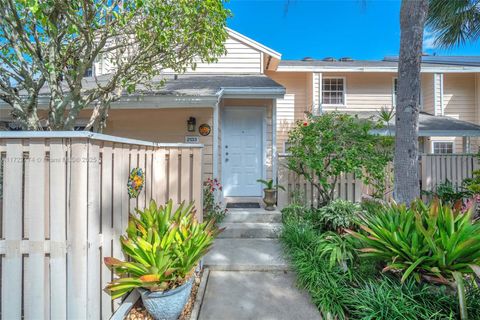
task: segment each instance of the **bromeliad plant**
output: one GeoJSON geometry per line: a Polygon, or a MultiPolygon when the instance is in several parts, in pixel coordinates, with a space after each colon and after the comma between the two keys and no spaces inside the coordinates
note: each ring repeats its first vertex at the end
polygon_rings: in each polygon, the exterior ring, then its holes
{"type": "Polygon", "coordinates": [[[365,246],[361,250],[364,256],[371,256],[381,259],[387,263],[384,271],[392,270],[402,273],[402,282],[412,276],[418,281],[425,280],[430,282],[449,285],[457,288],[461,317],[466,320],[467,314],[465,299],[464,276],[475,274],[480,277],[480,222],[472,221],[472,209],[462,212],[460,205],[452,206],[442,204],[437,198],[428,205],[418,200],[409,209],[404,205],[393,204],[374,214],[365,214],[361,217],[362,221],[360,226],[366,234],[350,231],[353,235],[361,240],[365,246]]]}
{"type": "Polygon", "coordinates": [[[174,211],[172,199],[163,206],[159,206],[152,200],[149,206],[142,211],[136,209],[137,215],[131,215],[125,235],[120,237],[122,250],[132,261],[123,261],[110,257],[105,258],[104,262],[119,277],[107,285],[106,289],[111,295],[113,300],[135,288],[140,287],[153,291],[163,291],[172,289],[185,283],[192,275],[201,258],[206,254],[212,245],[215,238],[222,230],[216,228],[213,220],[202,222],[196,221],[193,203],[187,205],[183,203],[174,211]]]}

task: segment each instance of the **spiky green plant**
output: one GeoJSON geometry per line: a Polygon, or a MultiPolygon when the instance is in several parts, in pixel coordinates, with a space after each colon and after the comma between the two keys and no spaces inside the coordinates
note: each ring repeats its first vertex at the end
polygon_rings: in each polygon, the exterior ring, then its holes
{"type": "Polygon", "coordinates": [[[262,179],[259,179],[256,181],[264,185],[265,185],[266,189],[271,190],[276,189],[280,189],[284,191],[285,191],[285,188],[282,186],[274,183],[273,179],[266,180],[262,179]]]}
{"type": "Polygon", "coordinates": [[[107,285],[106,289],[111,295],[113,299],[120,297],[134,288],[141,287],[154,291],[161,291],[171,289],[186,282],[193,273],[195,268],[199,261],[210,249],[216,236],[222,231],[216,227],[213,220],[202,222],[196,221],[193,203],[186,205],[182,202],[175,211],[171,200],[163,206],[159,206],[152,200],[149,206],[142,211],[136,210],[137,215],[130,215],[129,223],[125,234],[120,237],[122,250],[132,261],[123,261],[110,257],[104,259],[105,264],[119,277],[107,285]]]}
{"type": "Polygon", "coordinates": [[[480,223],[472,220],[472,209],[462,212],[460,208],[444,205],[437,199],[427,205],[419,200],[415,202],[408,208],[404,205],[393,204],[374,214],[363,214],[361,227],[367,234],[351,231],[349,232],[364,242],[364,246],[361,250],[364,256],[370,256],[382,259],[386,262],[385,272],[389,270],[402,272],[402,282],[412,276],[418,281],[423,280],[457,287],[461,315],[462,319],[467,319],[467,312],[465,300],[464,276],[474,274],[480,275],[480,223]]]}

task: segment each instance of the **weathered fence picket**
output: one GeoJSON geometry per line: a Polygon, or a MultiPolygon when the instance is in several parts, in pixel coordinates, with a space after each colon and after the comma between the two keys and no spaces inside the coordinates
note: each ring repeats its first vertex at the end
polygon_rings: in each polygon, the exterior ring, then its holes
{"type": "Polygon", "coordinates": [[[122,257],[118,238],[125,230],[130,212],[135,208],[143,208],[152,199],[165,203],[168,194],[175,202],[195,200],[198,219],[202,217],[202,146],[183,144],[159,144],[83,132],[7,132],[0,134],[0,178],[0,202],[2,206],[0,213],[1,303],[0,319],[108,319],[120,303],[112,303],[110,298],[102,289],[112,278],[112,273],[103,263],[103,257],[112,256],[122,257]],[[129,199],[127,192],[127,182],[130,169],[141,166],[145,174],[145,186],[138,199],[129,199]]]}
{"type": "MultiPolygon", "coordinates": [[[[429,191],[435,190],[437,185],[448,180],[458,187],[462,184],[463,180],[472,176],[474,171],[480,168],[476,155],[470,154],[423,154],[420,159],[419,170],[422,190],[429,191]]],[[[318,193],[316,189],[312,184],[288,169],[286,165],[288,155],[282,154],[277,158],[279,159],[278,172],[278,183],[286,188],[286,191],[279,190],[277,205],[280,209],[292,202],[295,193],[300,193],[305,200],[305,204],[309,205],[313,203],[315,207],[318,203],[318,193]]],[[[347,174],[339,177],[335,190],[335,197],[346,200],[359,202],[363,196],[372,195],[374,191],[371,187],[366,185],[353,174],[347,174]]],[[[383,196],[384,200],[389,200],[393,198],[392,170],[392,163],[386,168],[387,174],[386,189],[383,196]]]]}

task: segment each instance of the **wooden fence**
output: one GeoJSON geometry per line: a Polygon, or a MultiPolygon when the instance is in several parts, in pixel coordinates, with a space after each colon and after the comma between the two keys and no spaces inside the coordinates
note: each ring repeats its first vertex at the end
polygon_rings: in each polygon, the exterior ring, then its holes
{"type": "Polygon", "coordinates": [[[159,144],[83,132],[32,133],[20,132],[0,133],[0,153],[2,158],[0,172],[2,178],[0,224],[1,319],[108,319],[119,304],[101,290],[113,278],[110,270],[103,265],[103,258],[107,256],[123,257],[118,238],[124,233],[128,220],[128,214],[135,208],[143,208],[152,198],[161,204],[171,197],[176,202],[183,200],[196,202],[198,218],[202,217],[202,145],[159,144]],[[130,170],[135,167],[142,167],[145,173],[145,186],[137,199],[129,199],[126,186],[130,170]]]}
{"type": "MultiPolygon", "coordinates": [[[[422,190],[429,191],[435,190],[437,185],[448,180],[453,183],[455,187],[460,187],[464,179],[472,177],[473,171],[480,168],[476,155],[470,154],[424,154],[420,156],[419,169],[420,182],[422,190]]],[[[319,194],[315,187],[303,177],[296,174],[288,169],[286,165],[288,155],[279,155],[278,183],[286,188],[286,191],[279,190],[278,199],[278,207],[282,208],[291,202],[297,194],[306,206],[310,205],[317,206],[319,199],[319,194]]],[[[364,185],[362,181],[356,178],[354,174],[347,174],[341,176],[336,184],[335,193],[336,198],[357,202],[361,200],[364,195],[372,195],[373,191],[371,187],[364,185]]],[[[392,165],[388,165],[387,170],[388,174],[384,199],[388,201],[392,198],[393,192],[392,165]]]]}

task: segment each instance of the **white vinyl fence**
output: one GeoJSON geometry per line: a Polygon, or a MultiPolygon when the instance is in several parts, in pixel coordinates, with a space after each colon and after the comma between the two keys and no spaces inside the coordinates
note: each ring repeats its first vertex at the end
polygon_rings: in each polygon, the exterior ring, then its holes
{"type": "MultiPolygon", "coordinates": [[[[473,171],[480,168],[476,155],[470,154],[424,154],[420,156],[419,166],[420,182],[422,190],[429,191],[435,190],[437,185],[448,180],[458,187],[462,185],[463,180],[473,176],[473,171]]],[[[290,203],[297,193],[305,201],[305,205],[311,205],[316,206],[319,201],[319,196],[315,187],[302,176],[300,176],[289,170],[286,166],[288,155],[279,155],[278,183],[286,188],[286,191],[279,190],[277,206],[281,209],[290,203]]],[[[361,201],[362,197],[366,195],[372,195],[372,191],[370,187],[363,184],[361,180],[356,178],[354,174],[347,174],[341,176],[336,184],[335,193],[335,197],[342,199],[356,202],[361,201]]],[[[386,185],[386,191],[384,195],[384,200],[391,200],[393,193],[393,182],[391,177],[392,167],[390,164],[387,169],[390,176],[387,180],[386,185]]]]}
{"type": "Polygon", "coordinates": [[[152,198],[161,204],[171,197],[175,202],[195,200],[198,217],[202,217],[202,145],[159,144],[83,132],[59,132],[47,133],[9,132],[0,134],[1,176],[0,205],[1,306],[0,319],[108,319],[119,305],[101,290],[113,278],[110,270],[103,265],[103,258],[107,256],[123,257],[118,239],[127,226],[129,213],[135,208],[143,208],[152,198]],[[141,166],[145,173],[145,186],[137,199],[129,199],[126,186],[130,169],[141,166]]]}

